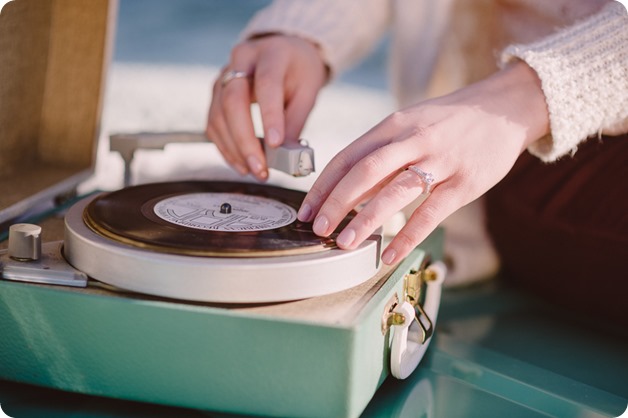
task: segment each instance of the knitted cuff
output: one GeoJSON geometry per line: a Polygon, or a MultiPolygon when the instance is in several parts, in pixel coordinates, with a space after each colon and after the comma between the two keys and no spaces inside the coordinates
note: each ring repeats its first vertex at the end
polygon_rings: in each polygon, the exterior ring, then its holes
{"type": "Polygon", "coordinates": [[[258,12],[251,20],[241,34],[241,39],[246,39],[256,35],[267,33],[279,33],[297,36],[315,43],[319,47],[322,58],[330,70],[331,77],[341,72],[354,63],[372,47],[385,29],[389,20],[389,11],[386,2],[379,0],[341,0],[306,1],[290,0],[276,0],[268,7],[258,12]]]}
{"type": "Polygon", "coordinates": [[[606,131],[615,131],[628,127],[628,16],[625,8],[619,2],[612,2],[596,14],[537,42],[526,45],[511,45],[502,52],[501,66],[517,58],[524,61],[538,73],[549,111],[551,135],[540,139],[527,149],[545,162],[553,161],[566,154],[574,154],[579,143],[588,137],[606,131]]]}

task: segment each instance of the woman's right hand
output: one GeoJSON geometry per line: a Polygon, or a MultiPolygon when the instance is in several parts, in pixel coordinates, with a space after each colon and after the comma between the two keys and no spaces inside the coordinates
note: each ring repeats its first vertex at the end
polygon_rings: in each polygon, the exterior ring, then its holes
{"type": "Polygon", "coordinates": [[[252,173],[258,180],[267,180],[268,171],[262,147],[254,132],[250,104],[257,102],[261,113],[265,142],[267,146],[276,147],[287,141],[297,141],[307,118],[314,105],[317,94],[327,80],[328,72],[319,50],[315,44],[299,37],[271,34],[244,41],[233,48],[230,61],[224,68],[214,84],[206,131],[207,137],[216,144],[226,161],[242,175],[252,173]],[[245,72],[249,77],[234,78],[223,85],[223,76],[230,71],[245,72]]]}

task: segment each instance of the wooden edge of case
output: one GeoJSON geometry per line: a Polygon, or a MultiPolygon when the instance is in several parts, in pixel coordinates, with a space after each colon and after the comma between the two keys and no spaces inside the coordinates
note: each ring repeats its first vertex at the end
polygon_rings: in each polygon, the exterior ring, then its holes
{"type": "Polygon", "coordinates": [[[112,49],[117,7],[117,0],[13,0],[4,6],[0,15],[0,191],[0,222],[16,214],[18,202],[33,200],[33,196],[42,196],[43,191],[72,180],[71,188],[90,174],[93,165],[99,128],[107,69],[112,49]],[[83,176],[76,175],[85,172],[83,176]]]}

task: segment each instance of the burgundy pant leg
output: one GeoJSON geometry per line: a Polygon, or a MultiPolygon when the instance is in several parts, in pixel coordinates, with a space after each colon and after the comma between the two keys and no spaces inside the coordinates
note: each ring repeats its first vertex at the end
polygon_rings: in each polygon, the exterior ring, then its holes
{"type": "Polygon", "coordinates": [[[487,225],[502,262],[502,277],[566,309],[575,309],[578,315],[595,317],[618,324],[628,325],[628,134],[620,137],[605,137],[600,140],[592,139],[581,145],[573,157],[568,156],[554,163],[543,163],[526,152],[521,156],[508,176],[487,194],[487,225]]]}

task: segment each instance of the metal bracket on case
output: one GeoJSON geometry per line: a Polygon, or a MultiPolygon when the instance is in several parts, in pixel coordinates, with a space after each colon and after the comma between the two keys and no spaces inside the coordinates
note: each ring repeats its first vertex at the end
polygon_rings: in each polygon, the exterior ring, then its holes
{"type": "Polygon", "coordinates": [[[427,262],[422,265],[419,271],[412,270],[411,272],[404,277],[404,284],[405,300],[413,306],[415,313],[414,317],[418,325],[421,329],[422,336],[421,343],[425,343],[433,334],[433,323],[429,316],[425,311],[421,303],[421,293],[425,285],[429,281],[435,280],[434,269],[430,270],[426,268],[427,262]]]}
{"type": "Polygon", "coordinates": [[[5,280],[78,287],[86,287],[88,279],[86,274],[74,268],[68,264],[62,254],[63,241],[56,241],[43,244],[41,251],[41,256],[38,260],[22,261],[11,258],[8,251],[0,253],[0,278],[5,280]]]}
{"type": "MultiPolygon", "coordinates": [[[[124,187],[129,186],[131,182],[131,165],[135,152],[139,149],[159,149],[163,150],[166,145],[174,143],[203,143],[211,141],[202,132],[166,132],[162,133],[148,132],[128,134],[115,134],[110,136],[110,150],[118,152],[124,160],[124,187]]],[[[278,148],[264,147],[268,166],[296,177],[306,176],[315,171],[314,152],[308,145],[306,141],[301,141],[296,144],[283,144],[278,148]]]]}

